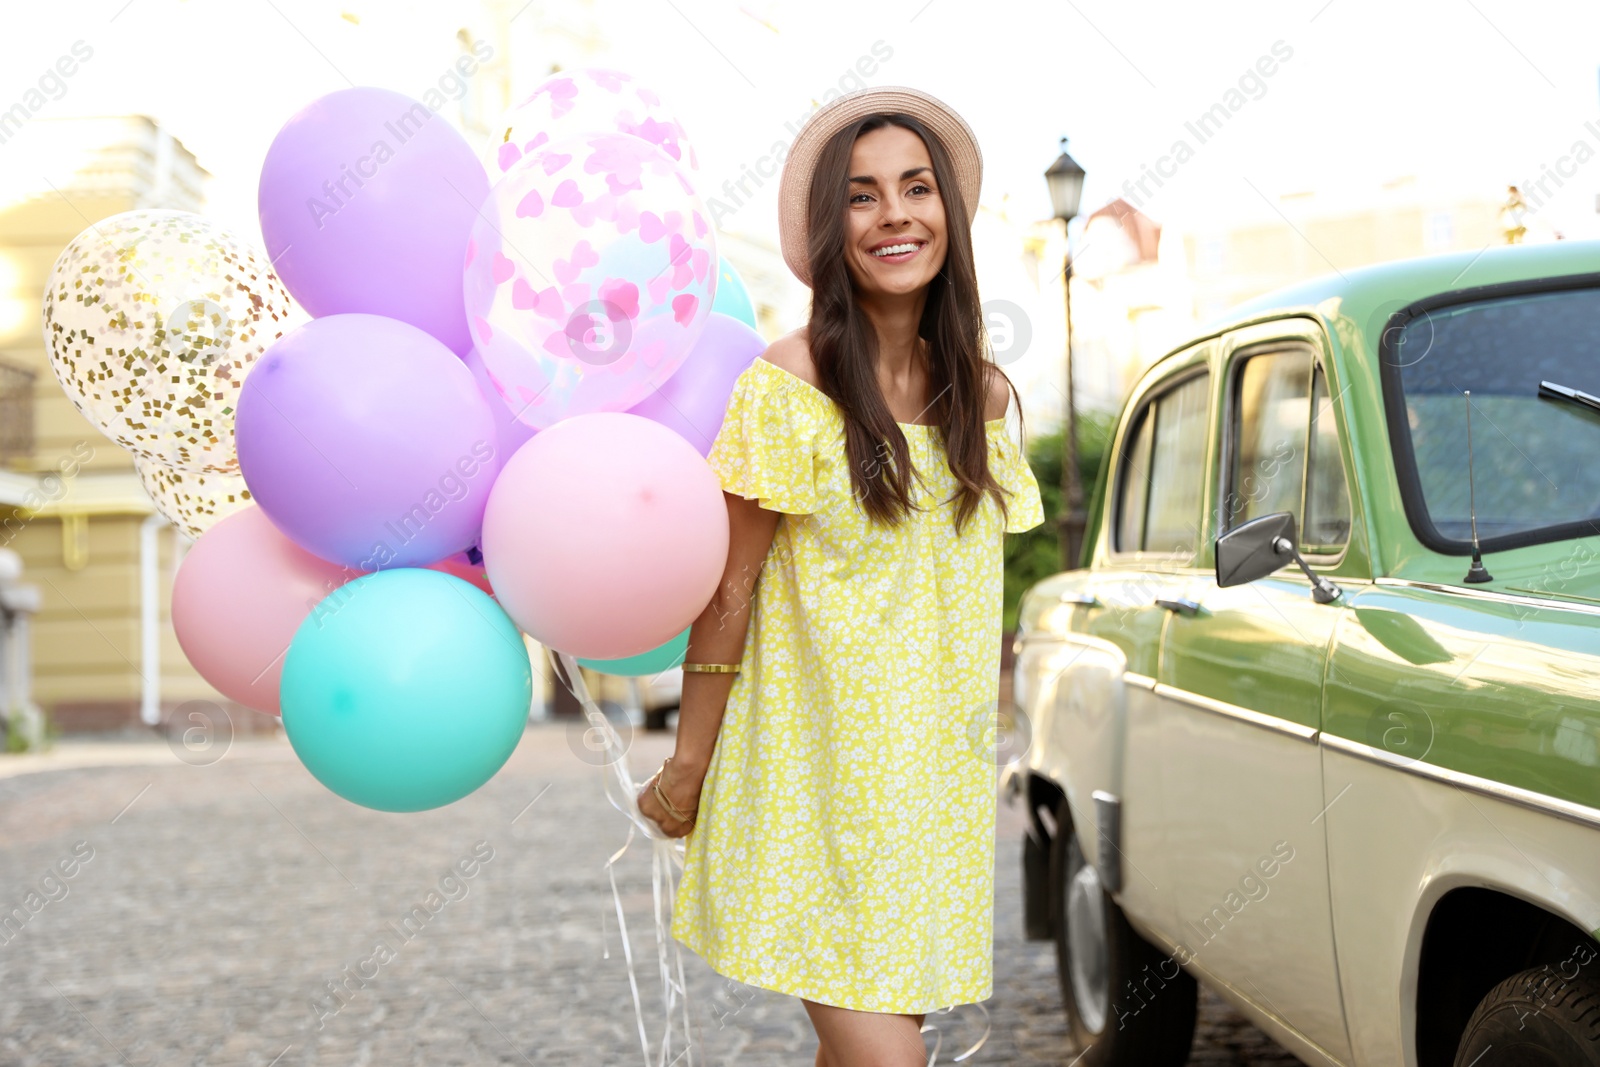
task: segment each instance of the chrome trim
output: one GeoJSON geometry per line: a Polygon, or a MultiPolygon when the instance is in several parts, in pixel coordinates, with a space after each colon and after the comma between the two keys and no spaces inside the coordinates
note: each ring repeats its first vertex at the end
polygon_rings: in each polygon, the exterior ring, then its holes
{"type": "Polygon", "coordinates": [[[1101,604],[1094,594],[1071,591],[1062,591],[1058,597],[1060,603],[1091,607],[1097,607],[1101,604]]]}
{"type": "Polygon", "coordinates": [[[1534,811],[1551,814],[1585,826],[1600,828],[1600,810],[1525,789],[1425,762],[1400,756],[1394,753],[1335,735],[1323,733],[1322,741],[1323,748],[1440,782],[1493,799],[1499,800],[1534,811]]]}
{"type": "Polygon", "coordinates": [[[1290,736],[1303,741],[1314,741],[1320,732],[1318,728],[1306,726],[1184,690],[1162,682],[1157,682],[1153,688],[1156,694],[1219,716],[1290,736]]]}
{"type": "Polygon", "coordinates": [[[1201,612],[1201,604],[1192,598],[1179,596],[1180,597],[1156,597],[1152,605],[1188,617],[1193,617],[1201,612]]]}
{"type": "Polygon", "coordinates": [[[1094,790],[1091,795],[1096,810],[1097,846],[1097,866],[1100,879],[1108,891],[1114,894],[1121,891],[1123,885],[1121,861],[1121,799],[1116,795],[1104,790],[1094,790]]]}
{"type": "Polygon", "coordinates": [[[1600,615],[1600,605],[1576,603],[1551,596],[1521,595],[1490,590],[1470,589],[1458,586],[1389,577],[1374,578],[1374,584],[1382,587],[1413,588],[1486,600],[1575,612],[1585,614],[1600,615]]]}
{"type": "Polygon", "coordinates": [[[1155,679],[1138,673],[1124,671],[1122,677],[1124,682],[1128,684],[1151,690],[1155,689],[1157,683],[1155,679]]]}

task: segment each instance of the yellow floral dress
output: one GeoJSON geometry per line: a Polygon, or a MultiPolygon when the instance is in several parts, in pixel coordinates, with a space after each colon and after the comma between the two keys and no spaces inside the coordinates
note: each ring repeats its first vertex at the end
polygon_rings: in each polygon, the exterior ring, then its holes
{"type": "Polygon", "coordinates": [[[750,627],[700,799],[697,826],[685,841],[685,864],[669,931],[727,979],[827,1004],[874,1012],[927,1013],[991,996],[996,768],[992,752],[1002,634],[1002,533],[1029,530],[1044,520],[1037,482],[1001,418],[986,423],[991,471],[1010,494],[1008,523],[988,493],[958,539],[953,527],[955,480],[945,461],[938,427],[900,423],[919,479],[911,480],[915,511],[894,529],[873,524],[854,500],[839,409],[822,390],[761,357],[737,378],[721,430],[707,458],[726,490],[782,513],[756,588],[750,627]]]}

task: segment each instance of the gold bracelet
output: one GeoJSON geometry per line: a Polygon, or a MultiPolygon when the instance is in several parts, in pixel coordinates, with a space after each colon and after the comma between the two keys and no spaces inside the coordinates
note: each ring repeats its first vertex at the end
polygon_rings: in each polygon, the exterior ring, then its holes
{"type": "Polygon", "coordinates": [[[738,674],[740,670],[740,664],[696,663],[685,662],[681,666],[684,671],[689,672],[720,673],[738,674]]]}
{"type": "Polygon", "coordinates": [[[668,798],[662,790],[660,782],[672,757],[667,757],[652,780],[652,789],[657,800],[674,820],[688,824],[694,822],[697,813],[684,813],[668,798]]]}

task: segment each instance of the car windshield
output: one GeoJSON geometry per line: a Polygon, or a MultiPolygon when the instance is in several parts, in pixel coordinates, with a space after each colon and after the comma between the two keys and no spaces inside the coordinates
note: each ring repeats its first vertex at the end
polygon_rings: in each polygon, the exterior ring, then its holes
{"type": "Polygon", "coordinates": [[[1383,357],[1397,465],[1407,510],[1420,539],[1436,548],[1461,551],[1471,539],[1471,504],[1474,494],[1478,536],[1485,549],[1513,547],[1567,537],[1600,534],[1600,412],[1559,398],[1540,397],[1542,380],[1583,392],[1600,394],[1600,288],[1583,288],[1500,297],[1416,311],[1403,326],[1386,334],[1383,357]],[[1471,404],[1472,492],[1468,480],[1468,391],[1471,404]],[[1396,419],[1397,399],[1404,417],[1396,419]]]}

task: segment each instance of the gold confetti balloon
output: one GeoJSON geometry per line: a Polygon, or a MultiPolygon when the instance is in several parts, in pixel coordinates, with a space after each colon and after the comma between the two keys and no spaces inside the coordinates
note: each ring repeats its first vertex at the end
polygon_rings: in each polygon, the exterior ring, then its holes
{"type": "Polygon", "coordinates": [[[77,408],[107,436],[137,455],[192,472],[238,473],[233,417],[245,376],[265,349],[291,328],[291,300],[263,255],[201,215],[178,210],[142,210],[119,214],[91,225],[70,242],[56,260],[45,290],[42,308],[43,330],[54,373],[77,408]]]}
{"type": "Polygon", "coordinates": [[[251,503],[252,499],[242,476],[237,474],[193,472],[174,468],[152,459],[136,456],[134,462],[144,488],[158,512],[194,540],[217,522],[251,503]]]}

